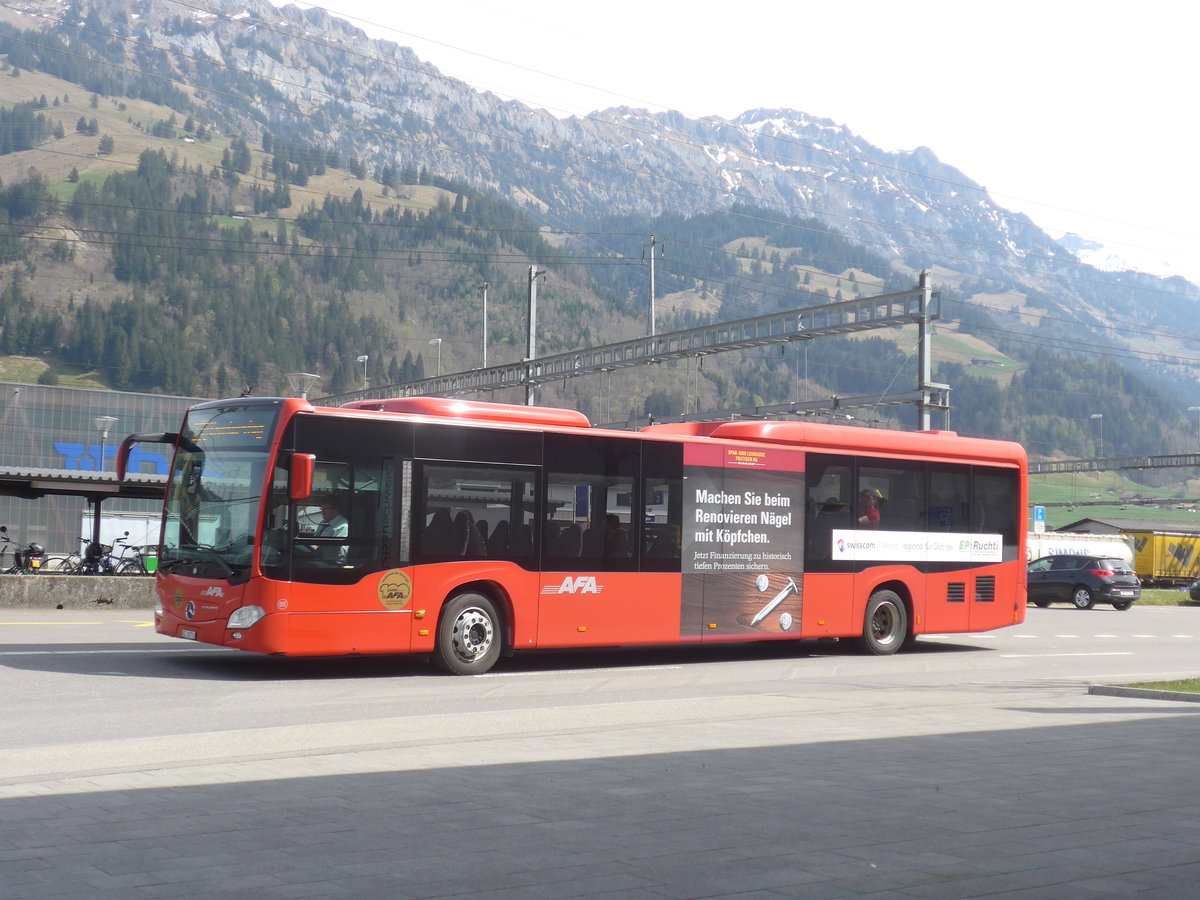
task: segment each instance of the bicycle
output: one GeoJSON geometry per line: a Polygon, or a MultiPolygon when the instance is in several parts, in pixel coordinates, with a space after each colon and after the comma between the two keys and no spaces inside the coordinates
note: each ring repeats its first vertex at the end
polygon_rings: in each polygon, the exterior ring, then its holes
{"type": "Polygon", "coordinates": [[[84,554],[81,574],[102,575],[116,575],[118,570],[119,557],[114,556],[114,550],[129,536],[127,531],[124,536],[114,539],[113,543],[106,545],[88,541],[84,554]]]}
{"type": "Polygon", "coordinates": [[[5,574],[37,574],[40,570],[45,561],[45,551],[41,544],[30,542],[23,548],[18,545],[14,545],[17,549],[13,549],[13,564],[7,568],[3,568],[3,557],[7,552],[12,541],[8,535],[6,526],[0,526],[0,570],[5,574]]]}
{"type": "Polygon", "coordinates": [[[147,565],[147,557],[157,557],[157,545],[144,545],[139,547],[127,546],[121,548],[121,552],[115,574],[125,576],[149,576],[154,574],[147,565]]]}
{"type": "MultiPolygon", "coordinates": [[[[65,556],[56,556],[48,558],[43,565],[43,571],[49,574],[77,574],[83,560],[81,552],[73,551],[65,556]]],[[[82,542],[86,543],[88,539],[80,538],[82,542]]]]}
{"type": "Polygon", "coordinates": [[[54,574],[89,575],[116,575],[121,559],[113,556],[114,549],[128,537],[128,531],[124,537],[115,539],[113,544],[105,545],[86,538],[79,538],[84,546],[82,552],[73,553],[65,557],[56,557],[46,561],[45,571],[54,574]]]}

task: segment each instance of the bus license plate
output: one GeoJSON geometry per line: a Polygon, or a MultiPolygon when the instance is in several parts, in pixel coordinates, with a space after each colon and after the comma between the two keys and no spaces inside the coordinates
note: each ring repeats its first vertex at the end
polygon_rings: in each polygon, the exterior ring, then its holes
{"type": "Polygon", "coordinates": [[[193,640],[197,640],[197,633],[195,630],[187,629],[180,629],[180,637],[186,639],[193,640]]]}

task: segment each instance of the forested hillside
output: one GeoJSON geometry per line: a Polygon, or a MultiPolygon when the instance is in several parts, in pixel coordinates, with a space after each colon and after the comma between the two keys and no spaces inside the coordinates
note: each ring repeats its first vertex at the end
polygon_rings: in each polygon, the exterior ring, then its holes
{"type": "MultiPolygon", "coordinates": [[[[952,385],[952,426],[963,433],[1020,439],[1048,454],[1088,455],[1095,449],[1088,414],[1104,413],[1110,453],[1163,453],[1188,425],[1178,398],[1165,399],[1169,361],[1131,371],[1117,358],[1090,354],[1078,322],[1096,309],[1132,306],[1147,278],[1072,283],[1079,307],[1063,314],[1055,297],[970,263],[955,267],[913,250],[902,264],[890,244],[854,239],[821,219],[741,200],[725,208],[593,214],[544,204],[577,161],[535,176],[498,134],[501,111],[472,137],[480,159],[514,154],[506,164],[527,174],[533,190],[483,177],[476,182],[380,152],[381,135],[410,150],[428,139],[429,122],[437,120],[446,136],[478,110],[458,106],[405,116],[404,133],[380,119],[360,154],[344,125],[351,115],[344,101],[329,101],[321,120],[282,112],[299,104],[290,86],[230,67],[200,70],[206,28],[183,17],[162,26],[191,49],[177,58],[146,42],[147,18],[108,20],[87,4],[76,7],[69,26],[32,29],[0,22],[0,205],[0,356],[23,360],[28,379],[200,396],[283,392],[285,372],[312,371],[322,376],[318,395],[449,372],[482,364],[481,288],[488,284],[488,362],[505,364],[524,357],[529,268],[543,270],[537,351],[544,354],[627,339],[647,330],[649,256],[656,260],[656,328],[663,331],[914,288],[914,260],[932,269],[945,314],[935,341],[935,379],[952,385]],[[1014,314],[1039,322],[1035,340],[996,320],[1014,314]],[[181,90],[181,65],[204,89],[181,90]]],[[[731,354],[548,386],[540,399],[579,407],[596,421],[913,390],[916,383],[915,333],[907,329],[731,354]]],[[[247,54],[286,56],[297,48],[261,30],[242,37],[247,54]]],[[[859,424],[915,424],[909,408],[854,410],[859,424]]],[[[985,241],[982,223],[945,225],[985,241]]],[[[1183,308],[1171,295],[1162,323],[1177,321],[1183,308]]]]}

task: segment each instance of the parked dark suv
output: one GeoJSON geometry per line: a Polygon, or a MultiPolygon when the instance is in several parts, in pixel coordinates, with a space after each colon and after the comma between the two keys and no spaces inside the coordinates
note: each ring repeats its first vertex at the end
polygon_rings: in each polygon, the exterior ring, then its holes
{"type": "Polygon", "coordinates": [[[1117,610],[1128,610],[1141,595],[1141,587],[1137,576],[1124,561],[1115,558],[1075,555],[1055,555],[1041,558],[1028,564],[1028,600],[1043,608],[1055,602],[1069,602],[1080,609],[1090,609],[1098,602],[1110,603],[1117,610]]]}

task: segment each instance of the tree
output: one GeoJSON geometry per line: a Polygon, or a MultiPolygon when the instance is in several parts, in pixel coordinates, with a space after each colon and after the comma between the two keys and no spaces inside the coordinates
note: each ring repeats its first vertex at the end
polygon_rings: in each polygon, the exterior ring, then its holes
{"type": "Polygon", "coordinates": [[[114,151],[114,142],[111,136],[106,134],[101,137],[98,146],[98,152],[102,155],[111,155],[114,151]]]}

